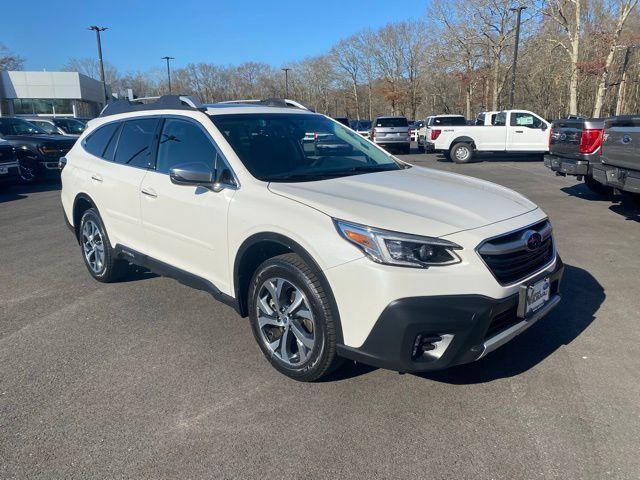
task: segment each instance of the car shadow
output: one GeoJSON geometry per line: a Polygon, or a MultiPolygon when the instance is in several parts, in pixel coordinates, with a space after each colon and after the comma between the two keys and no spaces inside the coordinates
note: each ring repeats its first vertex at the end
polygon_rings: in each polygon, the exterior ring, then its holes
{"type": "Polygon", "coordinates": [[[0,192],[0,203],[3,203],[27,198],[31,194],[35,193],[59,190],[61,189],[61,183],[56,180],[52,181],[29,185],[20,184],[8,185],[3,186],[0,192]]]}
{"type": "Polygon", "coordinates": [[[585,183],[581,182],[573,185],[569,187],[562,187],[560,190],[570,196],[577,197],[586,200],[590,201],[609,202],[616,200],[616,196],[612,195],[600,195],[595,193],[588,188],[585,183]]]}
{"type": "MultiPolygon", "coordinates": [[[[539,163],[543,163],[540,154],[535,154],[517,155],[505,153],[478,153],[476,152],[473,159],[469,163],[500,162],[509,162],[520,163],[524,162],[539,163]]],[[[444,162],[455,163],[443,154],[436,154],[436,162],[444,162]]]]}
{"type": "Polygon", "coordinates": [[[613,212],[622,216],[627,220],[638,222],[640,222],[640,205],[635,204],[630,200],[624,199],[619,203],[613,204],[608,208],[613,212]]]}
{"type": "Polygon", "coordinates": [[[439,382],[459,385],[485,383],[498,379],[516,376],[534,367],[561,347],[570,343],[575,339],[595,320],[595,316],[606,297],[604,289],[590,273],[578,267],[566,265],[561,290],[563,299],[557,308],[546,317],[505,345],[478,361],[470,364],[457,366],[443,371],[422,373],[417,376],[439,382]]]}
{"type": "Polygon", "coordinates": [[[143,267],[132,265],[131,264],[131,268],[127,275],[122,278],[118,280],[118,283],[127,283],[141,281],[159,277],[159,275],[143,267]]]}

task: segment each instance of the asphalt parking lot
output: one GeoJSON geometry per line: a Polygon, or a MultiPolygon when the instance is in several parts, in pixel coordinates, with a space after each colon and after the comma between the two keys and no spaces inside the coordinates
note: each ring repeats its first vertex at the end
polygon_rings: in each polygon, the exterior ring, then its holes
{"type": "Polygon", "coordinates": [[[597,198],[572,178],[554,177],[540,162],[499,158],[466,165],[438,162],[435,155],[403,156],[414,163],[491,180],[526,194],[549,214],[555,229],[558,249],[566,265],[562,304],[550,315],[510,343],[475,364],[417,377],[350,364],[325,383],[301,384],[280,375],[262,358],[247,321],[206,294],[141,271],[126,282],[106,285],[94,282],[84,268],[78,247],[64,223],[56,184],[33,188],[15,187],[0,193],[0,478],[491,478],[640,479],[640,254],[640,212],[631,206],[597,198]]]}

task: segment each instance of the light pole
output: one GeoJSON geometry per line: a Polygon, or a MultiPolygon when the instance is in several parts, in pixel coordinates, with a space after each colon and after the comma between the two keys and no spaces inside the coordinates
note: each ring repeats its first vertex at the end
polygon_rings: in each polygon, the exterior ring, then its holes
{"type": "Polygon", "coordinates": [[[170,96],[172,92],[171,89],[171,84],[170,65],[170,60],[176,59],[174,57],[166,56],[160,58],[166,60],[167,71],[168,81],[168,90],[170,96]]]}
{"type": "Polygon", "coordinates": [[[103,85],[104,103],[106,106],[108,97],[106,84],[105,77],[103,59],[102,55],[101,40],[100,32],[107,30],[107,27],[101,27],[93,25],[87,28],[96,32],[99,62],[100,72],[102,85],[103,85]]]}
{"type": "Polygon", "coordinates": [[[518,50],[520,34],[521,16],[522,10],[526,9],[526,6],[520,6],[515,8],[510,8],[510,11],[514,11],[517,12],[516,28],[515,39],[514,52],[514,56],[512,68],[512,79],[509,102],[510,109],[514,108],[515,89],[516,81],[516,71],[518,50]]]}
{"type": "Polygon", "coordinates": [[[285,72],[285,98],[289,98],[288,87],[288,71],[291,69],[286,67],[281,69],[285,72]]]}

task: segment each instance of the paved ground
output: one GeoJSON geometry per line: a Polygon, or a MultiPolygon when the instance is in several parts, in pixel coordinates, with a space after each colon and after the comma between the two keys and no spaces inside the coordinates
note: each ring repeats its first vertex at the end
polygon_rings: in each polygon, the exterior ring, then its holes
{"type": "Polygon", "coordinates": [[[428,376],[405,375],[351,365],[325,384],[299,384],[278,374],[262,357],[246,322],[207,295],[166,279],[143,274],[125,283],[103,285],[91,280],[82,263],[79,250],[64,225],[56,186],[0,194],[0,478],[498,478],[515,479],[556,478],[567,479],[640,478],[640,255],[640,212],[596,198],[572,179],[554,177],[538,162],[498,160],[462,166],[437,162],[434,155],[412,155],[414,163],[488,179],[519,190],[541,205],[552,218],[560,251],[567,266],[562,304],[552,315],[479,363],[428,376]]]}

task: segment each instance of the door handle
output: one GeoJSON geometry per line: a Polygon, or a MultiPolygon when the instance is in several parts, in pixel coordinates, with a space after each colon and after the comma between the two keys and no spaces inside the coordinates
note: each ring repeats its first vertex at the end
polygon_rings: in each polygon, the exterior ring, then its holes
{"type": "Polygon", "coordinates": [[[515,130],[515,133],[524,133],[524,131],[522,130],[515,130]]]}
{"type": "Polygon", "coordinates": [[[147,188],[142,188],[141,191],[142,194],[152,198],[157,198],[157,194],[154,189],[146,187],[147,188]]]}
{"type": "Polygon", "coordinates": [[[97,182],[100,182],[100,184],[103,180],[102,176],[98,174],[93,174],[91,177],[91,179],[97,182]]]}

